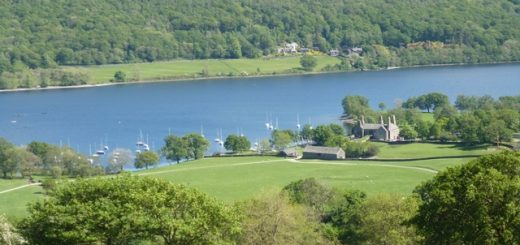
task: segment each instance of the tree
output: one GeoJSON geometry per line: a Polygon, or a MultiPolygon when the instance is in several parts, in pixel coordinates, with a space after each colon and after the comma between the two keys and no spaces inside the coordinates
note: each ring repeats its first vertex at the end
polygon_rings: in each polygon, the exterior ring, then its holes
{"type": "Polygon", "coordinates": [[[24,151],[14,147],[6,151],[6,159],[0,166],[1,169],[4,174],[4,178],[7,177],[7,173],[9,176],[9,178],[13,178],[16,173],[20,170],[20,161],[22,156],[20,151],[24,151]]]}
{"type": "Polygon", "coordinates": [[[22,177],[31,177],[37,170],[41,169],[41,159],[37,156],[30,152],[24,149],[20,148],[13,148],[12,154],[9,154],[10,161],[11,161],[15,162],[12,164],[18,164],[18,169],[22,177]]]}
{"type": "Polygon", "coordinates": [[[319,230],[318,220],[312,216],[308,215],[308,210],[303,206],[291,205],[286,195],[282,193],[265,194],[258,198],[241,203],[240,205],[244,218],[242,221],[242,233],[238,242],[240,244],[277,244],[281,245],[286,244],[329,244],[331,243],[319,230]]]}
{"type": "Polygon", "coordinates": [[[257,149],[257,151],[261,153],[262,154],[273,151],[272,150],[272,148],[271,144],[268,139],[262,139],[259,143],[257,149]]]}
{"type": "Polygon", "coordinates": [[[294,203],[301,204],[305,205],[312,208],[321,213],[325,212],[325,209],[339,193],[331,188],[324,185],[320,183],[314,178],[308,178],[301,180],[295,181],[290,183],[283,188],[283,190],[287,195],[290,201],[294,203]]]}
{"type": "Polygon", "coordinates": [[[233,152],[241,152],[249,150],[251,148],[251,144],[249,140],[244,136],[240,136],[232,134],[227,137],[225,141],[224,146],[227,150],[231,150],[233,152]]]}
{"type": "Polygon", "coordinates": [[[115,72],[113,81],[116,82],[125,82],[126,80],[126,75],[122,70],[121,72],[120,70],[115,72]]]}
{"type": "Polygon", "coordinates": [[[505,122],[501,120],[493,120],[490,124],[486,125],[483,129],[482,135],[484,138],[486,142],[495,142],[499,146],[500,142],[507,141],[511,140],[513,132],[509,129],[506,126],[505,122]]]}
{"type": "Polygon", "coordinates": [[[372,111],[369,105],[369,102],[367,98],[362,96],[346,96],[342,101],[343,111],[344,109],[344,115],[349,117],[352,118],[358,118],[362,116],[367,116],[368,114],[372,114],[372,111]]]}
{"type": "Polygon", "coordinates": [[[416,130],[411,126],[406,123],[404,123],[399,126],[400,131],[399,132],[400,136],[405,137],[403,138],[413,140],[417,138],[418,134],[416,130]]]}
{"type": "Polygon", "coordinates": [[[365,244],[420,244],[422,238],[416,234],[415,228],[407,225],[408,220],[415,214],[418,208],[418,203],[416,199],[412,198],[406,198],[398,195],[384,194],[379,194],[369,198],[362,204],[361,211],[361,233],[365,244]]]}
{"type": "Polygon", "coordinates": [[[192,133],[183,137],[184,139],[187,143],[188,156],[189,158],[198,159],[203,158],[205,153],[208,149],[209,145],[209,141],[200,135],[198,134],[192,133]]]}
{"type": "Polygon", "coordinates": [[[404,108],[418,108],[422,110],[427,110],[428,114],[429,113],[431,109],[435,109],[435,108],[444,106],[449,104],[449,97],[443,94],[434,92],[434,93],[425,94],[418,97],[413,97],[408,99],[403,105],[404,108]]]}
{"type": "Polygon", "coordinates": [[[185,138],[181,137],[178,137],[174,135],[169,135],[164,139],[165,143],[165,146],[161,149],[161,153],[166,159],[180,163],[181,160],[188,157],[188,143],[185,138]]]}
{"type": "Polygon", "coordinates": [[[292,137],[290,133],[286,131],[278,130],[274,130],[272,133],[272,142],[276,149],[280,150],[283,149],[289,145],[292,141],[292,137]]]}
{"type": "Polygon", "coordinates": [[[15,147],[9,142],[5,139],[0,137],[0,171],[2,171],[3,177],[6,178],[8,173],[12,172],[12,166],[10,166],[9,159],[9,151],[15,147]]]}
{"type": "Polygon", "coordinates": [[[469,144],[474,144],[479,142],[480,141],[480,137],[479,137],[482,132],[480,132],[480,120],[472,114],[467,113],[463,113],[458,119],[459,130],[460,134],[460,138],[464,143],[469,144]]]}
{"type": "Polygon", "coordinates": [[[161,237],[165,244],[191,244],[230,243],[239,229],[237,216],[233,211],[198,191],[181,185],[173,184],[167,181],[149,178],[132,177],[128,175],[111,178],[79,179],[59,186],[45,199],[29,205],[29,214],[20,224],[20,231],[27,239],[30,244],[133,244],[150,243],[149,239],[156,237],[161,237]]]}
{"type": "Polygon", "coordinates": [[[300,134],[303,139],[308,141],[313,140],[313,136],[314,134],[312,126],[309,124],[305,124],[302,129],[301,134],[300,134]]]}
{"type": "Polygon", "coordinates": [[[453,167],[439,173],[432,179],[418,186],[414,191],[421,200],[418,212],[411,220],[412,224],[416,225],[420,234],[425,236],[425,244],[513,244],[520,240],[520,215],[518,211],[520,207],[520,188],[519,184],[520,174],[520,152],[504,152],[497,154],[486,155],[461,166],[453,167]]]}
{"type": "Polygon", "coordinates": [[[384,111],[386,108],[386,104],[384,102],[380,102],[378,105],[378,108],[382,111],[384,111]]]}
{"type": "Polygon", "coordinates": [[[324,125],[318,125],[313,131],[313,139],[318,146],[324,146],[327,141],[335,135],[335,134],[331,128],[331,127],[324,125]]]}
{"type": "Polygon", "coordinates": [[[26,242],[23,238],[18,232],[16,228],[11,225],[7,219],[2,215],[0,215],[0,244],[11,245],[19,245],[26,244],[26,242]]]}
{"type": "Polygon", "coordinates": [[[317,59],[313,56],[309,55],[305,55],[300,58],[300,63],[302,67],[305,71],[312,71],[317,65],[317,59]]]}
{"type": "Polygon", "coordinates": [[[347,191],[331,205],[329,209],[325,213],[323,220],[326,224],[330,224],[336,231],[334,232],[338,235],[338,240],[344,244],[360,244],[363,240],[360,228],[362,223],[361,208],[363,203],[366,198],[366,194],[359,191],[347,191]]]}
{"type": "Polygon", "coordinates": [[[131,151],[127,149],[121,148],[116,148],[109,154],[107,164],[108,162],[108,164],[107,168],[108,172],[122,172],[124,167],[125,166],[129,164],[130,164],[134,157],[131,151]]]}
{"type": "Polygon", "coordinates": [[[150,151],[144,151],[146,152],[139,153],[136,158],[134,164],[136,168],[141,168],[146,167],[144,168],[148,169],[148,166],[158,164],[160,159],[159,156],[159,155],[154,152],[150,151]]]}

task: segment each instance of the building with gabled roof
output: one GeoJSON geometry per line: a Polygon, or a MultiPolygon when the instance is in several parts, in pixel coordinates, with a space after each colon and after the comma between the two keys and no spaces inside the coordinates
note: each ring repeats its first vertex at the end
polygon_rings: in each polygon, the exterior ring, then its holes
{"type": "Polygon", "coordinates": [[[366,136],[370,136],[370,139],[388,141],[395,141],[399,139],[399,135],[400,131],[398,126],[396,122],[395,115],[391,116],[393,117],[388,117],[388,123],[385,125],[382,115],[380,119],[380,123],[366,123],[363,115],[360,120],[358,125],[353,128],[353,132],[356,137],[361,138],[366,136]]]}
{"type": "Polygon", "coordinates": [[[345,159],[345,154],[344,150],[339,147],[333,147],[313,146],[307,145],[304,149],[302,158],[305,159],[319,159],[330,160],[345,159]]]}

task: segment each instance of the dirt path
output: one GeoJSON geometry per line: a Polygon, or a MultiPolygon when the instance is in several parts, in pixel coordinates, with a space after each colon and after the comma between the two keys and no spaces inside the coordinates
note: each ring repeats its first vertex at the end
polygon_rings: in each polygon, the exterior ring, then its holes
{"type": "Polygon", "coordinates": [[[31,183],[33,184],[28,184],[20,186],[10,189],[2,191],[0,191],[0,194],[8,193],[9,192],[24,188],[32,186],[40,185],[40,183],[31,183]]]}
{"type": "Polygon", "coordinates": [[[215,168],[224,167],[238,166],[245,165],[259,164],[264,163],[279,162],[288,161],[284,159],[282,160],[270,160],[251,162],[246,162],[240,163],[228,164],[224,165],[220,164],[212,166],[207,166],[188,168],[178,169],[174,169],[161,171],[145,173],[137,174],[137,175],[141,176],[159,174],[167,173],[172,172],[176,172],[187,171],[203,169],[215,168]]]}

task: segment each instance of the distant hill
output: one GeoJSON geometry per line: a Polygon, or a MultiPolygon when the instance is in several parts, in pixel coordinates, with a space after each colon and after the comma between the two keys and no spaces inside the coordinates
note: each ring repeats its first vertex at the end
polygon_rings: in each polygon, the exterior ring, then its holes
{"type": "Polygon", "coordinates": [[[363,47],[367,56],[379,60],[371,62],[380,66],[464,62],[469,63],[520,60],[520,0],[322,0],[318,1],[304,0],[145,0],[0,0],[0,71],[18,71],[28,68],[45,68],[60,65],[84,65],[151,61],[181,58],[190,59],[256,57],[277,53],[277,48],[287,42],[296,42],[302,47],[315,48],[325,52],[331,49],[339,49],[344,53],[350,47],[363,47]],[[431,52],[436,49],[444,51],[431,52]]]}

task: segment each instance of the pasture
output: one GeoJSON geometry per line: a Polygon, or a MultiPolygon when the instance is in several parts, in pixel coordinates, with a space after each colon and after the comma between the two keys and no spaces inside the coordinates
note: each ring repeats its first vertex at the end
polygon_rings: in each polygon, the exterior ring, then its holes
{"type": "MultiPolygon", "coordinates": [[[[380,193],[395,193],[409,196],[417,185],[433,177],[436,173],[448,167],[462,164],[471,160],[472,158],[441,159],[409,161],[358,161],[354,160],[334,161],[312,160],[298,160],[267,156],[254,156],[252,157],[233,157],[209,158],[133,172],[134,175],[163,179],[196,188],[219,200],[229,203],[254,197],[263,191],[279,191],[282,187],[295,180],[312,177],[325,184],[340,189],[356,189],[364,191],[369,195],[380,193]]],[[[27,181],[19,179],[0,179],[0,213],[4,213],[10,220],[18,220],[26,215],[26,206],[29,202],[44,198],[42,187],[36,186],[31,186],[7,192],[3,191],[25,185],[27,181]]],[[[390,145],[382,144],[380,156],[398,158],[484,154],[490,152],[486,147],[469,148],[459,148],[455,145],[425,144],[390,145]]]]}
{"type": "MultiPolygon", "coordinates": [[[[66,69],[78,69],[83,70],[90,74],[90,84],[108,83],[114,76],[115,72],[120,71],[125,72],[127,80],[136,81],[163,80],[174,79],[187,79],[207,77],[243,76],[283,74],[293,69],[297,69],[301,68],[300,61],[301,56],[289,56],[287,57],[249,59],[222,59],[200,60],[178,60],[161,62],[145,63],[126,64],[91,66],[69,67],[71,68],[63,67],[66,69]]],[[[332,57],[323,55],[315,56],[317,59],[317,65],[313,71],[320,71],[323,67],[340,63],[339,59],[332,57]]]]}

